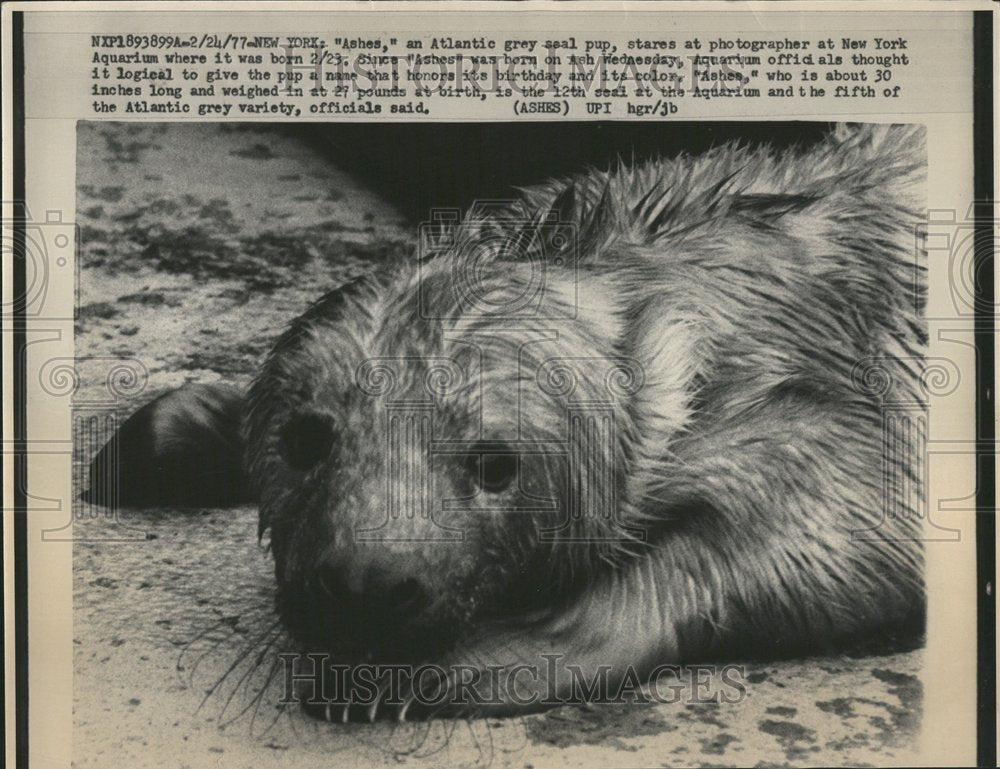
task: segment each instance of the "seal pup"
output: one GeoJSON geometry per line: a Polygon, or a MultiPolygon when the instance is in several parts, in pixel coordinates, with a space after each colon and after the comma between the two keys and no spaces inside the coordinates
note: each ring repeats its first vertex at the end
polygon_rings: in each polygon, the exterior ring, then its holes
{"type": "MultiPolygon", "coordinates": [[[[920,635],[925,607],[918,469],[909,465],[923,439],[918,429],[887,434],[877,377],[910,403],[922,404],[924,268],[914,246],[925,160],[922,127],[844,125],[817,146],[784,150],[728,144],[705,153],[587,172],[525,189],[517,201],[473,208],[462,220],[422,230],[417,258],[396,260],[321,297],[279,338],[247,394],[229,386],[192,384],[141,408],[92,463],[92,478],[105,477],[111,457],[123,457],[120,504],[206,504],[255,498],[274,559],[278,614],[301,650],[324,653],[354,669],[367,663],[435,664],[442,712],[514,713],[580,696],[580,682],[600,679],[604,688],[643,683],[663,665],[709,658],[771,657],[828,650],[883,636],[920,635]]],[[[379,683],[369,714],[391,707],[404,716],[423,689],[410,676],[407,692],[393,700],[379,683]]]]}

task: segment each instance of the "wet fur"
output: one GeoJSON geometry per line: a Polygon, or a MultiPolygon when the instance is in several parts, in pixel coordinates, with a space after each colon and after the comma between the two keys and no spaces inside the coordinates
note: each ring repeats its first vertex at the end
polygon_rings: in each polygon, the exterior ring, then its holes
{"type": "MultiPolygon", "coordinates": [[[[920,495],[884,478],[916,478],[905,463],[923,436],[907,433],[911,451],[884,452],[882,401],[865,383],[873,371],[890,379],[895,396],[920,405],[923,347],[923,267],[914,251],[914,232],[923,207],[924,131],[915,127],[843,126],[818,147],[780,152],[727,145],[702,154],[596,171],[526,189],[519,201],[501,210],[474,210],[456,228],[429,235],[420,260],[401,261],[328,294],[292,324],[274,348],[247,397],[220,390],[214,412],[243,412],[246,466],[275,558],[279,614],[306,647],[361,660],[359,644],[390,661],[541,666],[552,651],[588,672],[602,665],[647,672],[655,664],[722,656],[773,656],[828,649],[883,635],[920,634],[924,610],[920,495]],[[483,439],[532,441],[565,449],[521,459],[521,489],[478,498],[479,515],[420,507],[422,490],[411,488],[390,540],[360,544],[355,535],[384,521],[389,479],[384,440],[399,402],[428,416],[433,439],[458,447],[483,439]],[[417,574],[433,599],[396,628],[357,634],[356,606],[332,595],[317,566],[337,568],[351,580],[373,571],[396,578],[417,574]],[[337,442],[324,465],[306,472],[291,469],[280,455],[280,427],[304,411],[335,423],[337,442]],[[531,284],[545,264],[545,313],[479,311],[459,285],[469,259],[477,265],[476,297],[497,300],[531,284]],[[616,490],[612,515],[565,516],[569,501],[593,494],[599,474],[616,490]],[[613,427],[594,451],[595,430],[571,430],[566,414],[583,402],[595,404],[613,427]],[[560,510],[515,511],[524,499],[557,498],[560,510]]],[[[128,438],[152,466],[165,466],[149,434],[156,423],[183,437],[205,395],[181,390],[161,400],[141,439],[128,438]]],[[[396,465],[433,484],[429,500],[473,498],[448,452],[431,462],[411,443],[396,465]]]]}

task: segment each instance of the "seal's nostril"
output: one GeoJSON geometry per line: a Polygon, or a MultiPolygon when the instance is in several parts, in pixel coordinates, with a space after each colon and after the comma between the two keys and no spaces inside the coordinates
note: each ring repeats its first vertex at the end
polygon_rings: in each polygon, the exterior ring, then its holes
{"type": "Polygon", "coordinates": [[[351,581],[349,569],[339,565],[326,565],[318,568],[316,572],[316,578],[319,588],[329,596],[346,605],[360,600],[361,592],[360,587],[351,581]]]}
{"type": "Polygon", "coordinates": [[[429,595],[418,580],[414,578],[406,578],[389,588],[386,592],[385,598],[387,605],[397,612],[417,612],[424,608],[429,601],[429,595]]]}
{"type": "Polygon", "coordinates": [[[326,415],[308,412],[295,415],[282,427],[279,438],[280,452],[285,461],[292,467],[299,470],[309,470],[327,458],[334,443],[334,431],[331,419],[326,415]]]}
{"type": "Polygon", "coordinates": [[[391,620],[401,619],[422,612],[430,603],[430,593],[419,578],[407,576],[376,565],[370,565],[364,573],[363,586],[363,601],[366,611],[391,620]]]}

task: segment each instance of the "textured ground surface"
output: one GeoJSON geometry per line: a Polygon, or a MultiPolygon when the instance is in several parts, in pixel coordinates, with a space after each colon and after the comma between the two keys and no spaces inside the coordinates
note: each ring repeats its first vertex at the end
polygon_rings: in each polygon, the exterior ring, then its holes
{"type": "MultiPolygon", "coordinates": [[[[746,696],[739,702],[561,709],[522,719],[419,724],[330,726],[275,707],[273,690],[256,697],[271,662],[259,639],[271,624],[271,565],[256,539],[256,512],[249,508],[223,510],[159,510],[132,514],[117,524],[102,518],[78,523],[74,573],[75,757],[78,766],[223,767],[258,766],[528,766],[905,765],[912,757],[921,718],[920,651],[879,657],[838,657],[746,666],[746,696]]],[[[78,173],[82,268],[77,346],[83,380],[77,399],[103,399],[109,359],[136,358],[145,368],[145,387],[128,409],[186,381],[247,381],[275,333],[318,294],[395,250],[406,251],[411,229],[391,207],[289,132],[226,126],[80,124],[78,173]]],[[[80,460],[93,449],[81,445],[80,460]]]]}

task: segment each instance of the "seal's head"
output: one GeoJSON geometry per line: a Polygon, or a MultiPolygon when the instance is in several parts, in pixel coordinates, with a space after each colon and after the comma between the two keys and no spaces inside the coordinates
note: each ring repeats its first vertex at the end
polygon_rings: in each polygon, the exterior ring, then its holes
{"type": "Polygon", "coordinates": [[[599,293],[575,268],[565,232],[535,224],[523,228],[520,258],[510,259],[511,228],[499,234],[477,226],[428,259],[396,264],[320,298],[280,339],[251,391],[246,433],[249,469],[261,502],[261,532],[269,529],[279,589],[278,607],[288,628],[311,648],[349,659],[401,662],[433,656],[483,624],[529,615],[581,586],[596,558],[611,557],[630,541],[630,533],[617,525],[618,498],[632,423],[627,401],[642,383],[642,368],[615,350],[620,328],[605,279],[599,293]],[[544,237],[556,242],[524,248],[523,241],[544,237]]]}

